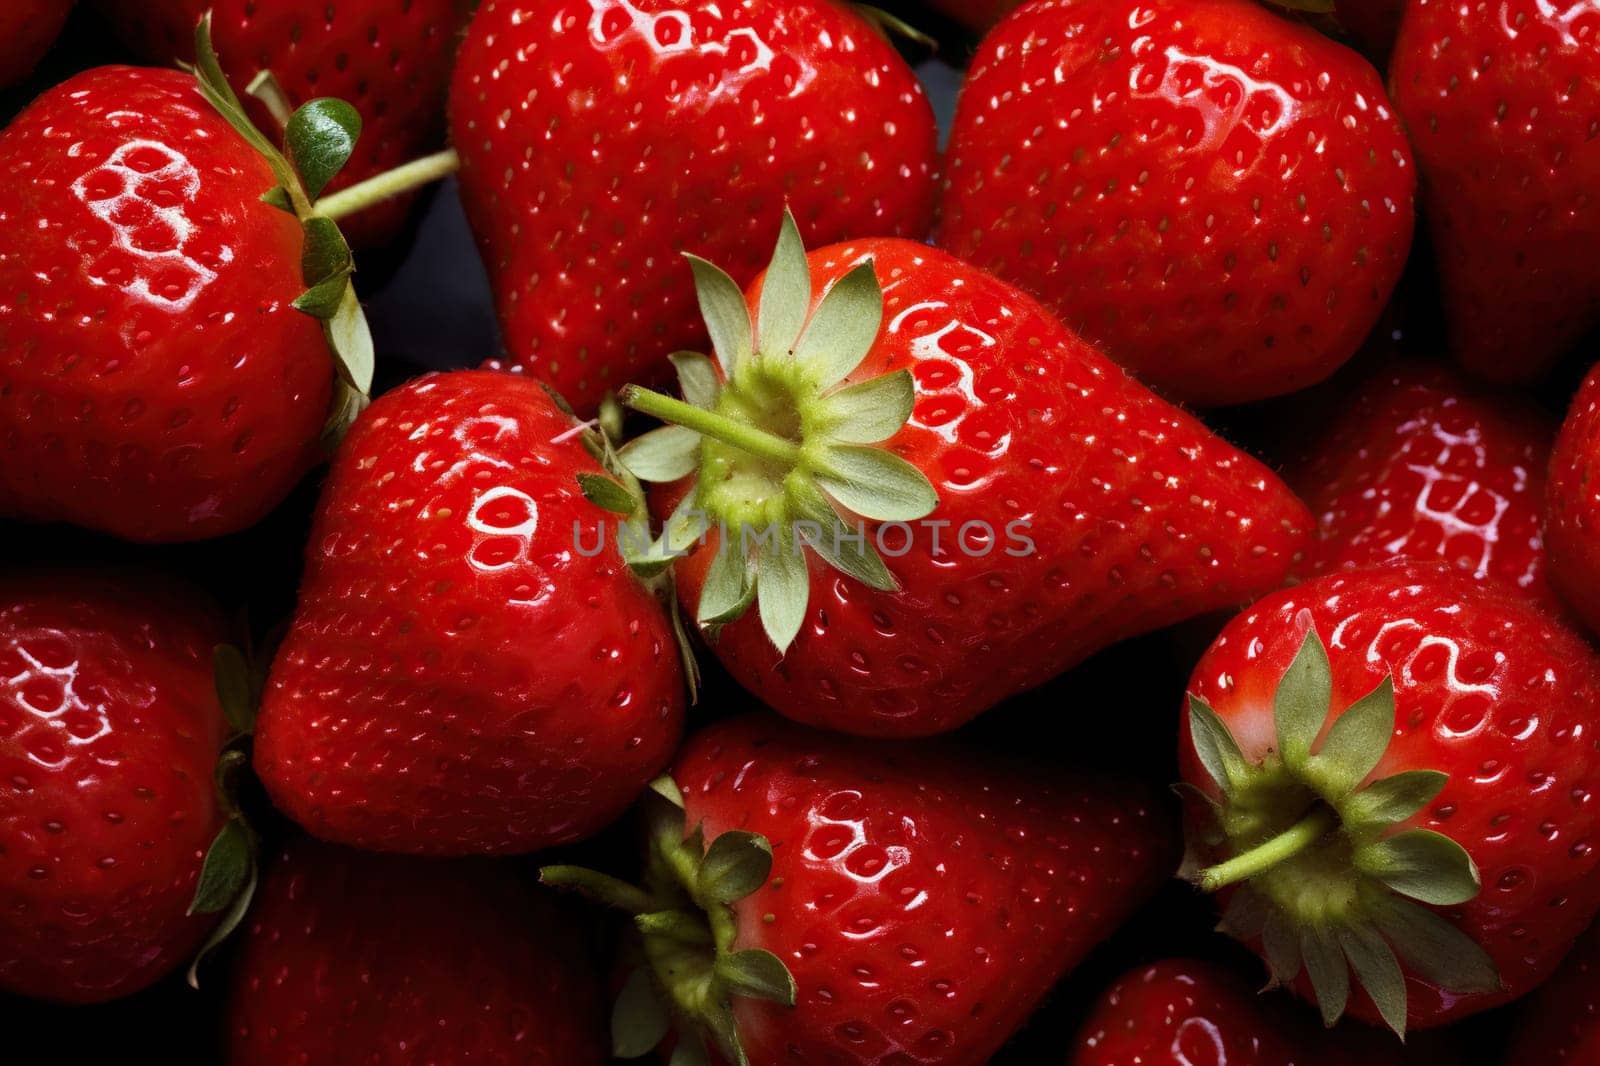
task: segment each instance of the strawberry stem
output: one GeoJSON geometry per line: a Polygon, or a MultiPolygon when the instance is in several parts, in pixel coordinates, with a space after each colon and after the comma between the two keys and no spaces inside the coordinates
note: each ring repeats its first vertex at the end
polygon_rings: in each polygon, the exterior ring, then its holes
{"type": "Polygon", "coordinates": [[[798,460],[801,452],[798,445],[777,435],[728,417],[638,386],[629,385],[620,390],[619,399],[625,406],[663,420],[695,431],[761,459],[793,466],[798,460]]]}
{"type": "Polygon", "coordinates": [[[359,212],[379,202],[402,194],[439,180],[457,171],[460,165],[460,158],[452,148],[417,159],[358,183],[320,199],[315,206],[317,213],[336,220],[359,212]]]}
{"type": "Polygon", "coordinates": [[[568,865],[553,865],[540,868],[540,882],[556,888],[575,891],[604,905],[636,916],[661,910],[660,904],[647,892],[622,880],[587,868],[568,865]]]}
{"type": "Polygon", "coordinates": [[[1255,877],[1303,851],[1320,840],[1340,824],[1333,810],[1320,806],[1313,813],[1280,834],[1228,860],[1199,872],[1195,879],[1200,889],[1209,892],[1255,877]]]}

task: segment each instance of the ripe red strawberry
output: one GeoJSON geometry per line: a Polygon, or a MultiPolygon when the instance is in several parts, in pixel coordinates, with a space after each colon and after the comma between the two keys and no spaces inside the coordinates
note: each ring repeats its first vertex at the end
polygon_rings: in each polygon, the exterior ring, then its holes
{"type": "Polygon", "coordinates": [[[787,224],[771,269],[745,295],[709,264],[696,263],[721,370],[701,356],[679,356],[687,404],[631,387],[624,402],[682,425],[646,435],[623,450],[622,458],[638,476],[658,481],[697,475],[672,489],[663,511],[678,503],[661,548],[689,551],[677,566],[682,603],[714,636],[715,653],[739,680],[787,717],[853,733],[910,736],[950,730],[1011,695],[1039,685],[1112,642],[1255,597],[1279,585],[1307,544],[1311,516],[1273,474],[1140,386],[1018,290],[937,250],[892,238],[838,245],[805,256],[793,226],[787,224]],[[710,534],[697,544],[702,514],[710,534]]]}
{"type": "Polygon", "coordinates": [[[58,36],[72,8],[74,0],[9,0],[0,10],[0,89],[8,88],[27,78],[58,36]]]}
{"type": "Polygon", "coordinates": [[[1600,145],[1594,121],[1600,105],[1600,43],[1595,12],[1586,4],[1551,5],[1522,0],[1493,4],[1416,0],[1408,5],[1389,70],[1395,102],[1415,145],[1423,199],[1433,236],[1453,354],[1471,371],[1495,382],[1535,381],[1600,320],[1600,263],[1592,253],[1600,237],[1600,213],[1592,192],[1600,178],[1600,145]]]}
{"type": "MultiPolygon", "coordinates": [[[[157,65],[193,59],[193,30],[202,13],[211,10],[216,50],[235,90],[242,94],[259,71],[272,70],[294,108],[316,97],[336,97],[354,104],[363,118],[363,135],[349,164],[328,187],[330,193],[392,169],[443,146],[445,104],[453,56],[470,5],[465,0],[225,0],[99,0],[117,33],[146,60],[157,65]]],[[[410,199],[398,198],[372,207],[344,226],[348,236],[358,246],[374,245],[392,238],[405,221],[410,199]]],[[[263,107],[254,111],[265,129],[270,118],[263,107]]]]}
{"type": "Polygon", "coordinates": [[[1542,1066],[1579,1066],[1600,1061],[1600,934],[1600,926],[1595,926],[1582,936],[1551,979],[1527,999],[1502,1062],[1507,1066],[1538,1063],[1542,1066]]]}
{"type": "Polygon", "coordinates": [[[1551,583],[1590,628],[1600,633],[1600,368],[1595,369],[1583,383],[1562,426],[1553,449],[1546,498],[1546,535],[1551,583]]]}
{"type": "Polygon", "coordinates": [[[1413,226],[1414,177],[1407,144],[1375,71],[1355,53],[1248,0],[1041,0],[1008,18],[979,48],[962,93],[950,141],[938,237],[940,246],[1035,293],[1072,328],[1163,393],[1199,404],[1237,403],[1293,391],[1323,379],[1355,352],[1383,308],[1407,258],[1413,226]]]}
{"type": "Polygon", "coordinates": [[[463,44],[452,89],[450,130],[462,157],[461,189],[494,289],[509,365],[550,382],[581,411],[591,413],[605,390],[666,375],[670,351],[704,345],[693,289],[678,257],[685,250],[711,257],[748,283],[762,264],[787,202],[810,242],[889,234],[921,239],[931,226],[937,147],[933,112],[911,70],[872,26],[847,5],[818,0],[484,0],[463,44]]]}
{"type": "Polygon", "coordinates": [[[1203,888],[1230,888],[1224,926],[1263,954],[1276,978],[1319,1004],[1329,1024],[1345,1011],[1403,1030],[1440,1025],[1522,995],[1545,979],[1600,906],[1595,794],[1600,788],[1600,753],[1589,736],[1600,701],[1600,658],[1541,609],[1496,584],[1479,583],[1440,564],[1409,563],[1329,575],[1266,598],[1230,624],[1195,669],[1180,754],[1183,777],[1193,790],[1191,847],[1196,861],[1217,863],[1195,875],[1203,888]]]}
{"type": "Polygon", "coordinates": [[[101,1001],[138,991],[181,964],[197,948],[215,919],[186,916],[209,844],[224,822],[212,776],[226,727],[213,684],[212,653],[224,630],[215,609],[183,591],[129,575],[37,573],[0,579],[0,780],[6,783],[0,807],[0,988],[34,997],[72,1002],[101,1001]]]}
{"type": "Polygon", "coordinates": [[[226,1017],[228,1066],[338,1066],[358,1062],[372,1066],[411,1066],[423,1063],[537,1064],[541,1066],[599,1066],[607,1060],[598,970],[566,909],[520,884],[504,867],[481,860],[442,862],[379,856],[302,840],[287,845],[268,868],[242,943],[226,1017]]]}
{"type": "Polygon", "coordinates": [[[757,1063],[985,1063],[1054,982],[1129,915],[1166,875],[1176,857],[1164,814],[1143,789],[1082,775],[1043,774],[949,748],[865,742],[810,731],[763,714],[726,721],[693,736],[651,798],[649,882],[643,891],[570,867],[546,868],[544,880],[586,890],[636,913],[647,963],[625,987],[614,1021],[614,1050],[623,1057],[643,1054],[663,1036],[670,1021],[652,1002],[664,997],[682,1042],[692,1051],[703,1037],[728,1061],[757,1063]]]}
{"type": "MultiPolygon", "coordinates": [[[[1099,1000],[1077,1037],[1067,1066],[1347,1066],[1358,1061],[1372,1066],[1400,1066],[1405,1061],[1393,1037],[1349,1021],[1328,1032],[1285,997],[1262,995],[1243,978],[1222,965],[1190,959],[1166,959],[1135,970],[1118,979],[1099,1000]]],[[[1431,1059],[1435,1066],[1443,1066],[1443,1059],[1431,1059]]]]}
{"type": "Polygon", "coordinates": [[[197,30],[198,74],[115,66],[86,71],[42,95],[0,135],[0,514],[44,521],[66,520],[138,541],[190,540],[236,531],[258,520],[280,500],[319,455],[319,433],[337,433],[361,403],[373,369],[370,338],[351,284],[351,252],[333,221],[316,214],[311,204],[350,153],[360,121],[346,104],[324,99],[295,112],[282,153],[250,125],[210,52],[207,23],[197,30]]]}
{"type": "Polygon", "coordinates": [[[1555,428],[1547,414],[1521,399],[1476,389],[1442,366],[1403,363],[1377,372],[1361,385],[1329,428],[1312,432],[1310,451],[1285,476],[1318,517],[1319,539],[1307,575],[1395,558],[1442,559],[1479,578],[1503,581],[1538,603],[1559,607],[1546,581],[1542,528],[1545,475],[1555,428]]]}
{"type": "Polygon", "coordinates": [[[317,836],[370,849],[430,854],[519,853],[590,835],[621,813],[668,760],[679,736],[685,696],[672,624],[651,591],[632,576],[601,528],[608,514],[583,499],[574,477],[601,473],[574,431],[577,424],[530,381],[483,370],[423,377],[385,395],[357,421],[332,465],[312,530],[298,608],[272,669],[256,735],[255,768],[278,806],[317,836]]]}

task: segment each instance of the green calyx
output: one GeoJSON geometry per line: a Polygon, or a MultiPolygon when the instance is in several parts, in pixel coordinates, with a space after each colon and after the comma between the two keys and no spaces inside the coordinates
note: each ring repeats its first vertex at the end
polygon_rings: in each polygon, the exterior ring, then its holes
{"type": "Polygon", "coordinates": [[[255,126],[224,75],[211,40],[210,13],[201,16],[196,28],[194,74],[203,97],[267,162],[277,182],[261,199],[297,217],[305,234],[300,267],[306,289],[294,302],[294,307],[320,321],[336,371],[335,393],[323,434],[324,446],[333,447],[368,402],[375,360],[369,327],[353,286],[354,260],[349,246],[332,217],[320,210],[317,197],[348,161],[361,130],[361,116],[349,103],[328,97],[312,100],[285,116],[285,97],[270,73],[259,74],[251,86],[273,113],[282,115],[285,125],[282,151],[255,126]]]}
{"type": "Polygon", "coordinates": [[[239,800],[241,787],[249,772],[251,738],[267,677],[262,658],[224,643],[213,650],[213,676],[218,702],[230,727],[230,735],[219,756],[214,772],[218,798],[225,816],[224,824],[209,845],[187,914],[223,915],[191,962],[187,976],[190,986],[198,989],[198,971],[203,961],[233,933],[248,911],[258,879],[260,841],[239,800]]]}
{"type": "Polygon", "coordinates": [[[793,216],[787,211],[752,324],[744,296],[726,272],[690,256],[700,304],[717,355],[674,354],[683,400],[629,385],[619,395],[622,404],[671,424],[633,440],[618,452],[623,463],[641,480],[667,482],[695,475],[696,481],[652,545],[629,560],[641,573],[659,570],[715,529],[718,551],[709,569],[696,618],[711,631],[755,605],[767,636],[780,651],[786,651],[803,624],[809,593],[808,552],[861,583],[885,591],[898,587],[875,547],[867,523],[912,521],[929,514],[938,498],[924,474],[882,446],[910,420],[914,398],[913,378],[905,369],[856,383],[844,383],[866,358],[878,334],[883,312],[882,292],[871,261],[861,264],[830,286],[813,311],[810,269],[793,216]]]}
{"type": "Polygon", "coordinates": [[[1472,900],[1482,887],[1472,858],[1453,839],[1430,830],[1404,826],[1441,792],[1448,776],[1434,770],[1411,770],[1368,782],[1389,746],[1396,717],[1391,677],[1331,720],[1332,680],[1326,647],[1309,624],[1306,638],[1276,689],[1274,705],[1277,744],[1260,762],[1248,762],[1225,724],[1202,699],[1189,698],[1189,722],[1194,748],[1220,799],[1198,789],[1186,790],[1208,804],[1213,816],[1197,849],[1224,859],[1189,875],[1205,891],[1234,888],[1219,928],[1245,941],[1260,938],[1274,984],[1289,982],[1306,971],[1326,1024],[1333,1025],[1346,1009],[1353,973],[1388,1025],[1404,1038],[1408,1000],[1401,962],[1424,981],[1456,994],[1491,992],[1501,987],[1496,967],[1483,948],[1431,907],[1450,907],[1472,900]]]}
{"type": "Polygon", "coordinates": [[[735,949],[737,927],[732,904],[765,887],[773,864],[771,846],[763,836],[742,831],[727,831],[707,843],[699,826],[687,834],[682,797],[671,779],[663,776],[647,791],[644,810],[650,848],[644,888],[581,867],[551,866],[541,870],[541,880],[548,885],[573,890],[632,915],[643,961],[623,986],[612,1013],[613,1054],[626,1060],[647,1055],[675,1030],[672,1066],[709,1066],[708,1045],[736,1066],[749,1066],[733,1014],[734,997],[762,999],[793,1007],[798,993],[792,977],[778,956],[760,949],[735,949]]]}

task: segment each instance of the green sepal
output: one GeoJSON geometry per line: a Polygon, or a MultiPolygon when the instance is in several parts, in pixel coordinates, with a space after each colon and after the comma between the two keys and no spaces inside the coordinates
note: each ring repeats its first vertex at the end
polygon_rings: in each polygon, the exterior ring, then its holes
{"type": "Polygon", "coordinates": [[[765,276],[758,304],[759,335],[756,342],[763,355],[779,355],[793,352],[810,311],[811,278],[805,250],[793,214],[785,210],[774,253],[765,276]]]}
{"type": "Polygon", "coordinates": [[[323,320],[323,330],[334,357],[335,368],[339,378],[352,388],[364,395],[369,394],[375,369],[375,354],[369,326],[352,284],[345,279],[340,305],[332,316],[323,320]]]}
{"type": "Polygon", "coordinates": [[[790,1007],[795,1005],[797,997],[797,986],[787,967],[770,951],[750,949],[718,957],[714,971],[732,994],[774,1002],[790,1007]]]}
{"type": "Polygon", "coordinates": [[[624,550],[625,561],[636,574],[644,578],[651,578],[663,572],[702,538],[706,532],[703,521],[690,512],[694,510],[695,494],[688,493],[663,525],[662,533],[642,551],[633,551],[630,546],[624,550]]]}
{"type": "Polygon", "coordinates": [[[838,441],[859,444],[879,443],[892,437],[906,424],[912,413],[915,397],[915,385],[910,371],[903,369],[839,389],[823,398],[822,407],[832,437],[838,441]]]}
{"type": "Polygon", "coordinates": [[[643,481],[663,483],[679,480],[694,471],[699,457],[702,439],[699,433],[679,426],[667,425],[644,434],[631,441],[619,450],[618,457],[631,473],[643,481]]]}
{"type": "Polygon", "coordinates": [[[1411,770],[1378,780],[1351,795],[1342,812],[1346,826],[1354,831],[1386,827],[1409,819],[1419,812],[1438,795],[1448,781],[1448,775],[1435,770],[1411,770]]]}
{"type": "Polygon", "coordinates": [[[909,521],[925,517],[937,506],[938,496],[928,478],[912,464],[886,450],[861,445],[839,444],[827,448],[816,482],[844,507],[863,517],[879,521],[909,521]]]}
{"type": "Polygon", "coordinates": [[[312,216],[303,223],[304,238],[301,262],[302,280],[310,288],[292,303],[295,308],[320,319],[330,318],[338,311],[345,287],[344,283],[354,270],[353,254],[334,220],[319,216],[312,216]]]}
{"type": "Polygon", "coordinates": [[[731,830],[715,838],[707,850],[698,872],[697,891],[702,898],[716,903],[729,904],[752,894],[768,881],[772,864],[771,846],[764,836],[743,831],[731,830]]]}
{"type": "Polygon", "coordinates": [[[753,356],[752,333],[748,307],[738,286],[723,270],[705,260],[686,253],[694,277],[699,305],[710,335],[714,353],[722,365],[724,375],[731,378],[739,366],[753,356]]]}
{"type": "Polygon", "coordinates": [[[708,410],[714,407],[721,390],[721,383],[714,364],[707,356],[695,352],[681,351],[670,354],[669,359],[675,368],[683,398],[695,406],[708,410]]]}
{"type": "Polygon", "coordinates": [[[256,864],[252,862],[248,875],[225,912],[195,955],[186,973],[186,981],[191,988],[199,990],[199,967],[223,944],[242,923],[247,914],[258,884],[258,872],[256,864]]]}
{"type": "Polygon", "coordinates": [[[240,819],[230,818],[213,840],[206,853],[195,891],[187,910],[188,914],[211,914],[220,911],[234,899],[248,879],[254,860],[253,843],[248,829],[240,819]]]}
{"type": "Polygon", "coordinates": [[[301,179],[308,197],[314,202],[349,160],[362,129],[361,115],[352,105],[341,99],[324,97],[311,100],[295,110],[289,119],[285,131],[287,155],[301,179]]]}
{"type": "Polygon", "coordinates": [[[1337,941],[1329,930],[1316,924],[1300,928],[1300,949],[1304,967],[1313,988],[1322,1019],[1326,1026],[1332,1027],[1344,1013],[1349,997],[1349,967],[1337,941]]]}
{"type": "Polygon", "coordinates": [[[872,347],[881,326],[883,302],[882,293],[873,264],[868,260],[855,267],[827,290],[794,347],[793,358],[819,389],[826,389],[841,381],[861,364],[872,347]]]}
{"type": "Polygon", "coordinates": [[[1392,679],[1386,676],[1375,689],[1352,704],[1332,723],[1326,739],[1310,762],[1307,775],[1325,795],[1336,796],[1345,794],[1356,788],[1377,766],[1388,747],[1394,729],[1395,705],[1392,679]]]}
{"type": "Polygon", "coordinates": [[[1189,695],[1188,700],[1191,742],[1200,761],[1215,785],[1226,794],[1246,776],[1245,760],[1230,731],[1208,704],[1195,695],[1189,695]]]}
{"type": "Polygon", "coordinates": [[[1274,715],[1281,755],[1285,763],[1294,771],[1302,771],[1309,759],[1311,750],[1327,719],[1332,697],[1331,671],[1326,650],[1314,630],[1308,630],[1300,648],[1277,687],[1274,698],[1274,715]]]}
{"type": "Polygon", "coordinates": [[[717,626],[735,619],[744,613],[753,601],[756,593],[755,568],[748,557],[723,540],[708,569],[697,608],[697,622],[702,626],[717,626]]]}
{"type": "Polygon", "coordinates": [[[220,707],[235,733],[248,734],[253,732],[260,695],[259,687],[251,667],[243,651],[232,644],[219,644],[213,650],[213,669],[214,683],[220,707]]]}
{"type": "Polygon", "coordinates": [[[268,205],[290,214],[295,214],[295,208],[288,194],[282,186],[275,185],[261,195],[260,200],[268,205]]]}
{"type": "Polygon", "coordinates": [[[756,605],[765,633],[780,652],[786,651],[798,634],[803,624],[809,599],[810,579],[805,557],[796,540],[794,527],[789,523],[779,522],[769,527],[767,537],[757,546],[756,605]]]}
{"type": "Polygon", "coordinates": [[[671,1017],[656,988],[654,979],[646,968],[640,967],[629,976],[614,1004],[611,1019],[612,1052],[617,1058],[634,1059],[649,1054],[664,1040],[671,1028],[671,1017]]]}
{"type": "Polygon", "coordinates": [[[321,431],[319,441],[321,447],[326,454],[333,454],[354,422],[370,403],[370,398],[362,391],[354,388],[336,376],[334,383],[334,398],[330,408],[330,413],[321,431]]]}
{"type": "Polygon", "coordinates": [[[1337,929],[1336,936],[1343,952],[1358,980],[1386,1023],[1404,1041],[1407,1018],[1407,995],[1403,973],[1394,952],[1381,936],[1369,926],[1362,924],[1337,929]]]}
{"type": "Polygon", "coordinates": [[[200,964],[235,931],[245,917],[258,880],[260,842],[246,819],[237,795],[239,777],[248,772],[249,758],[244,749],[249,742],[240,736],[220,753],[214,772],[218,800],[225,817],[223,824],[207,849],[187,911],[189,915],[223,913],[194,958],[187,972],[187,982],[197,989],[200,964]]]}
{"type": "Polygon", "coordinates": [[[698,1033],[690,1031],[686,1033],[680,1032],[667,1066],[711,1066],[711,1061],[703,1039],[698,1033]]]}
{"type": "Polygon", "coordinates": [[[1501,990],[1502,984],[1496,965],[1485,949],[1448,919],[1425,907],[1389,893],[1374,893],[1365,901],[1365,910],[1401,959],[1424,981],[1460,994],[1491,993],[1501,990]]]}
{"type": "Polygon", "coordinates": [[[194,37],[195,63],[193,69],[200,92],[224,120],[268,163],[279,183],[286,191],[298,188],[298,179],[287,160],[250,120],[241,101],[232,88],[221,68],[212,41],[210,12],[206,11],[197,22],[194,37]]]}
{"type": "Polygon", "coordinates": [[[613,479],[603,475],[585,472],[577,474],[577,480],[583,495],[588,501],[607,511],[624,516],[632,515],[638,505],[638,501],[625,486],[613,479]]]}
{"type": "Polygon", "coordinates": [[[1463,847],[1447,836],[1430,830],[1415,829],[1356,848],[1351,857],[1355,867],[1402,895],[1436,906],[1458,905],[1476,897],[1481,889],[1481,881],[1475,865],[1463,847]]]}
{"type": "Polygon", "coordinates": [[[860,524],[851,529],[820,493],[809,485],[801,484],[791,489],[799,517],[817,527],[816,536],[807,530],[806,544],[821,558],[836,570],[872,588],[882,591],[898,590],[898,584],[872,543],[872,536],[860,524]]]}
{"type": "Polygon", "coordinates": [[[1303,967],[1303,957],[1299,932],[1287,914],[1276,907],[1270,911],[1263,924],[1262,934],[1263,948],[1274,985],[1285,985],[1296,979],[1303,967]]]}

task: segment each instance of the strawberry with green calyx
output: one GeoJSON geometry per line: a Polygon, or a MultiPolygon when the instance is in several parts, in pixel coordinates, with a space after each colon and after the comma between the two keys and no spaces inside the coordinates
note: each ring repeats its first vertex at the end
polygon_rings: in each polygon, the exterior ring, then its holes
{"type": "Polygon", "coordinates": [[[1266,598],[1228,626],[1195,668],[1180,753],[1184,795],[1191,800],[1190,877],[1205,890],[1223,892],[1222,928],[1258,950],[1278,982],[1317,1003],[1329,1025],[1346,1012],[1404,1031],[1436,1026],[1515,998],[1543,980],[1600,904],[1591,835],[1599,826],[1585,799],[1600,782],[1600,757],[1585,737],[1600,690],[1600,662],[1581,640],[1513,591],[1432,563],[1401,563],[1324,576],[1266,598]]]}
{"type": "Polygon", "coordinates": [[[613,1018],[614,1053],[632,1059],[675,1036],[674,1064],[919,1062],[952,1064],[988,1062],[1054,983],[1133,912],[1177,863],[1165,810],[1145,788],[1119,779],[1034,767],[936,744],[872,742],[806,729],[772,715],[754,714],[720,722],[691,737],[643,803],[646,851],[643,887],[574,867],[546,867],[545,882],[580,891],[634,915],[642,964],[623,987],[613,1018]]]}
{"type": "Polygon", "coordinates": [[[1215,609],[1237,606],[1277,586],[1306,546],[1311,516],[1273,474],[1146,390],[1017,289],[940,251],[895,238],[852,242],[804,254],[794,224],[784,224],[770,268],[741,296],[727,274],[691,260],[716,357],[677,353],[683,400],[628,386],[621,402],[674,423],[621,448],[617,456],[641,480],[663,483],[652,499],[663,535],[629,561],[647,574],[672,563],[683,610],[714,638],[712,649],[734,676],[780,713],[802,722],[864,735],[923,736],[950,730],[1008,697],[1043,683],[1107,644],[1215,609]]]}

